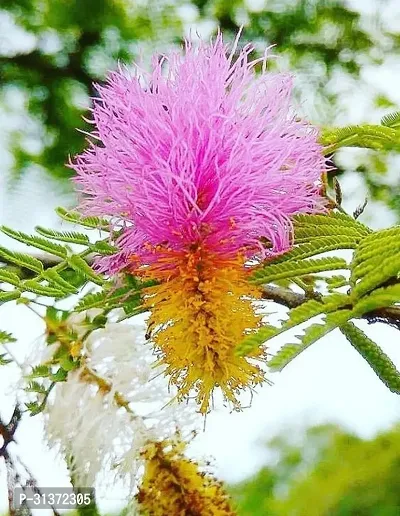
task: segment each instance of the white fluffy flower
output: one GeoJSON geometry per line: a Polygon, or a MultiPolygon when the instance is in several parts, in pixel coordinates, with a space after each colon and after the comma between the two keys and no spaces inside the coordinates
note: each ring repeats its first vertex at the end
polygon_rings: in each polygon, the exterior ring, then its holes
{"type": "Polygon", "coordinates": [[[67,456],[72,457],[73,473],[81,485],[92,485],[101,478],[100,472],[109,478],[111,472],[125,479],[133,490],[136,484],[138,470],[141,464],[140,453],[147,441],[159,441],[170,438],[178,431],[193,429],[195,408],[179,405],[172,401],[173,395],[168,388],[168,383],[161,369],[153,366],[155,358],[152,354],[152,347],[144,340],[144,329],[121,323],[108,323],[105,328],[94,331],[85,341],[87,358],[81,369],[69,373],[67,381],[57,384],[46,408],[47,429],[50,443],[58,444],[67,456]],[[128,411],[123,405],[128,401],[128,411]]]}

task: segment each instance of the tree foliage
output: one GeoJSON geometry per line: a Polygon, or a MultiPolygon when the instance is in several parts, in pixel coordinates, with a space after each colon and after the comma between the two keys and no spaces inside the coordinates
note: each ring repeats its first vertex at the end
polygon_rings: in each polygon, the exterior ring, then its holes
{"type": "Polygon", "coordinates": [[[292,514],[303,516],[348,516],[357,514],[368,516],[397,516],[400,502],[398,484],[400,449],[400,429],[396,427],[371,439],[362,439],[334,425],[311,427],[299,444],[284,437],[276,438],[268,444],[277,457],[276,463],[272,466],[265,466],[253,477],[232,487],[232,492],[238,504],[238,515],[243,516],[285,516],[292,514]]]}
{"type": "MultiPolygon", "coordinates": [[[[330,122],[342,104],[342,88],[338,91],[336,85],[344,84],[349,78],[361,88],[362,72],[366,66],[380,67],[399,44],[398,38],[379,17],[379,12],[371,16],[359,13],[342,0],[323,0],[270,1],[257,10],[242,0],[192,0],[183,6],[169,0],[134,3],[111,0],[73,0],[66,2],[27,0],[5,0],[0,7],[0,13],[10,18],[10,23],[32,38],[29,49],[10,48],[0,52],[0,106],[8,112],[10,93],[17,91],[22,95],[24,108],[32,120],[27,126],[11,132],[8,143],[14,159],[13,172],[17,177],[34,165],[39,165],[51,174],[61,178],[69,177],[71,172],[65,165],[66,157],[77,153],[83,146],[84,133],[89,127],[83,118],[92,96],[96,94],[92,81],[101,81],[118,60],[128,64],[145,52],[161,51],[166,43],[170,45],[181,41],[188,13],[195,25],[212,23],[234,38],[240,27],[244,26],[242,42],[251,41],[256,43],[255,53],[261,56],[268,45],[277,45],[269,52],[282,57],[270,60],[269,67],[289,68],[295,73],[299,101],[309,107],[307,117],[320,124],[330,122]],[[31,147],[32,133],[36,144],[31,147]]],[[[391,172],[386,157],[365,152],[357,168],[363,175],[372,198],[385,202],[394,212],[400,213],[399,194],[385,177],[391,172]]],[[[375,95],[377,112],[393,109],[394,103],[376,87],[375,95]]],[[[338,175],[353,166],[344,158],[336,162],[338,175]]],[[[382,131],[392,129],[389,118],[382,131]]],[[[382,148],[375,139],[377,148],[382,148]]]]}

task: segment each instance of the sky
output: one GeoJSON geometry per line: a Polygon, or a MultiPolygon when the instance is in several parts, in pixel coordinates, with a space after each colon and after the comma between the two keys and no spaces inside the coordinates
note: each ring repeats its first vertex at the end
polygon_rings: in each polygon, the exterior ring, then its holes
{"type": "MultiPolygon", "coordinates": [[[[212,457],[217,475],[230,482],[236,482],[251,474],[267,460],[271,459],[265,445],[266,441],[276,435],[301,436],[304,429],[311,425],[328,422],[338,423],[364,437],[370,437],[400,420],[400,398],[387,389],[339,331],[334,331],[302,354],[282,372],[269,375],[274,385],[261,387],[253,398],[251,406],[240,413],[231,413],[221,408],[207,416],[204,432],[200,433],[191,447],[191,453],[197,457],[212,457]]],[[[56,182],[44,179],[39,169],[24,177],[17,189],[9,190],[6,181],[9,162],[0,130],[0,150],[4,158],[0,161],[0,223],[28,231],[35,225],[55,226],[56,220],[53,210],[56,206],[69,203],[70,199],[56,182]]],[[[40,417],[24,420],[17,436],[18,454],[22,456],[42,486],[68,485],[67,471],[60,460],[42,444],[42,429],[40,417]]],[[[12,332],[19,340],[14,349],[17,357],[22,358],[28,348],[35,346],[43,331],[40,320],[25,308],[8,304],[0,308],[1,329],[12,332]]],[[[380,324],[370,325],[360,323],[365,332],[382,347],[396,365],[400,368],[400,351],[397,331],[380,324]]],[[[2,417],[6,419],[12,408],[13,400],[12,387],[18,379],[11,368],[2,368],[0,378],[0,404],[2,417]]],[[[341,185],[346,194],[344,207],[351,213],[366,197],[356,173],[350,173],[341,185]]],[[[363,219],[378,227],[385,227],[393,222],[392,215],[380,206],[368,206],[363,219]]],[[[391,79],[396,69],[389,66],[381,75],[365,70],[370,76],[400,102],[399,91],[391,79]]],[[[121,497],[121,490],[100,495],[101,509],[114,509],[121,497]]],[[[4,467],[0,463],[0,512],[7,508],[4,467]]],[[[8,124],[21,124],[20,116],[0,111],[0,124],[6,120],[8,124]]],[[[361,101],[349,117],[362,119],[365,106],[361,101]]],[[[351,4],[367,9],[371,2],[357,2],[353,0],[351,4]]],[[[282,338],[271,343],[271,353],[282,344],[282,338]]],[[[17,35],[18,44],[30,44],[17,35]]],[[[0,237],[0,245],[6,245],[6,237],[0,237]]],[[[391,23],[400,22],[393,14],[391,23]]],[[[353,158],[357,160],[357,150],[353,158]]]]}

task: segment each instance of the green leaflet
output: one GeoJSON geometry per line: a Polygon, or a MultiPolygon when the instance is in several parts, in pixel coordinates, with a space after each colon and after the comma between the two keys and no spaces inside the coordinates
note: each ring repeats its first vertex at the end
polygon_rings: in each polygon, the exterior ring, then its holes
{"type": "Polygon", "coordinates": [[[381,349],[378,345],[366,336],[363,331],[357,328],[353,323],[349,322],[343,325],[342,325],[340,329],[350,343],[365,359],[383,383],[394,393],[400,394],[400,374],[391,360],[381,349]]]}
{"type": "Polygon", "coordinates": [[[104,219],[97,217],[85,217],[75,211],[69,210],[61,207],[56,208],[56,212],[63,220],[89,228],[94,229],[98,229],[104,231],[110,231],[110,225],[108,221],[104,219]]]}
{"type": "Polygon", "coordinates": [[[389,245],[381,247],[378,247],[374,245],[361,255],[361,253],[356,253],[351,264],[351,274],[350,281],[353,286],[358,279],[363,278],[366,274],[380,266],[385,259],[396,259],[396,255],[400,255],[400,242],[391,246],[389,241],[389,245]]]}
{"type": "Polygon", "coordinates": [[[0,260],[2,258],[19,266],[33,271],[39,274],[43,271],[43,265],[41,261],[27,254],[17,252],[13,252],[6,249],[0,246],[0,260]]]}
{"type": "Polygon", "coordinates": [[[65,296],[64,290],[50,286],[44,285],[35,280],[26,280],[21,283],[21,289],[43,296],[49,297],[60,298],[65,296]]]}
{"type": "Polygon", "coordinates": [[[20,231],[16,231],[4,226],[0,228],[4,234],[29,246],[35,247],[50,254],[57,256],[61,258],[66,258],[67,254],[67,250],[63,246],[53,243],[48,240],[41,237],[28,235],[20,231]]]}
{"type": "Polygon", "coordinates": [[[67,356],[62,356],[58,361],[63,371],[70,371],[80,366],[78,361],[74,361],[71,357],[67,356]]]}
{"type": "Polygon", "coordinates": [[[350,226],[322,225],[309,225],[307,226],[303,226],[295,227],[295,243],[309,242],[316,238],[324,238],[331,236],[340,238],[342,237],[346,237],[356,243],[362,240],[367,234],[358,229],[360,228],[350,226]]]}
{"type": "Polygon", "coordinates": [[[396,303],[400,303],[400,283],[392,285],[374,290],[371,294],[363,298],[354,305],[354,310],[358,317],[360,317],[364,314],[368,312],[393,305],[396,303]]]}
{"type": "Polygon", "coordinates": [[[359,298],[392,278],[396,278],[400,268],[400,254],[396,259],[389,257],[385,259],[380,263],[377,263],[375,267],[371,266],[364,271],[365,273],[363,278],[355,286],[352,290],[353,297],[359,298]]]}
{"type": "Polygon", "coordinates": [[[49,377],[52,381],[56,383],[65,381],[68,375],[68,371],[67,371],[61,367],[54,373],[51,373],[49,377]]]}
{"type": "MultiPolygon", "coordinates": [[[[17,275],[9,271],[5,271],[0,267],[0,282],[7,282],[13,285],[37,294],[57,298],[64,297],[78,292],[78,287],[83,285],[86,280],[101,285],[105,282],[102,277],[94,272],[90,266],[83,258],[92,252],[108,255],[112,254],[118,250],[102,239],[92,244],[86,235],[74,232],[61,232],[39,228],[39,232],[49,238],[60,239],[66,242],[85,245],[86,249],[77,255],[68,256],[68,248],[41,237],[29,235],[3,227],[2,231],[9,236],[28,245],[31,245],[59,257],[61,261],[54,266],[45,270],[40,260],[23,253],[16,253],[0,247],[0,255],[7,263],[11,262],[21,267],[28,268],[37,273],[38,277],[34,279],[22,282],[17,275]],[[72,269],[81,276],[78,286],[72,284],[76,278],[71,276],[66,269],[72,269]],[[41,281],[46,280],[46,285],[41,281]]],[[[10,295],[1,296],[4,301],[9,300],[10,295]]]]}
{"type": "Polygon", "coordinates": [[[16,340],[10,333],[0,330],[0,344],[5,344],[9,343],[16,342],[16,340]]]}
{"type": "Polygon", "coordinates": [[[339,232],[342,227],[348,228],[352,228],[358,232],[366,235],[372,232],[372,230],[350,216],[340,212],[333,211],[326,214],[301,214],[293,216],[293,221],[295,229],[302,226],[340,226],[339,232]]]}
{"type": "Polygon", "coordinates": [[[101,308],[108,310],[115,308],[122,307],[127,310],[137,308],[141,303],[141,299],[140,288],[136,289],[129,286],[122,287],[112,290],[112,289],[94,293],[89,293],[81,299],[75,308],[77,312],[85,311],[94,308],[101,308]]]}
{"type": "Polygon", "coordinates": [[[112,255],[118,252],[118,248],[110,244],[106,241],[105,240],[101,240],[89,245],[90,250],[95,253],[97,253],[103,255],[112,255]]]}
{"type": "Polygon", "coordinates": [[[369,246],[373,242],[378,244],[381,240],[385,240],[387,238],[396,237],[400,237],[400,226],[394,226],[392,227],[376,231],[370,233],[367,239],[366,239],[358,246],[362,249],[369,246]]]}
{"type": "Polygon", "coordinates": [[[309,325],[299,337],[300,342],[286,344],[268,363],[272,370],[281,370],[300,353],[332,330],[346,324],[352,318],[360,317],[377,309],[391,306],[400,302],[400,227],[374,232],[356,220],[342,213],[332,213],[328,215],[299,215],[294,218],[294,246],[289,252],[268,261],[264,266],[253,273],[251,281],[258,284],[280,283],[287,281],[283,286],[289,288],[292,281],[304,290],[307,296],[312,295],[316,279],[323,280],[331,294],[308,300],[289,311],[287,320],[279,327],[268,325],[243,340],[238,346],[236,352],[240,355],[251,355],[253,351],[270,339],[308,321],[318,315],[324,315],[324,322],[309,325]],[[343,249],[356,249],[349,266],[345,260],[335,257],[309,258],[330,251],[343,249]],[[317,274],[336,269],[350,270],[350,281],[343,275],[326,278],[317,274]],[[346,294],[331,291],[333,289],[349,285],[353,288],[346,294]]]}
{"type": "Polygon", "coordinates": [[[400,252],[400,226],[396,226],[392,228],[374,232],[363,239],[357,247],[353,260],[353,267],[382,255],[383,252],[387,256],[391,254],[395,255],[400,252]]]}
{"type": "Polygon", "coordinates": [[[43,272],[41,276],[49,282],[49,287],[57,289],[61,289],[66,295],[71,294],[75,294],[79,291],[77,288],[68,282],[53,268],[49,268],[43,272]]]}
{"type": "Polygon", "coordinates": [[[67,259],[68,264],[75,270],[83,274],[91,281],[99,285],[104,285],[105,281],[100,275],[96,274],[93,270],[88,264],[81,256],[77,255],[73,255],[67,259]]]}
{"type": "MultiPolygon", "coordinates": [[[[105,305],[105,301],[107,297],[108,293],[107,291],[100,291],[102,292],[90,293],[84,296],[75,307],[74,310],[78,312],[85,311],[94,308],[99,308],[97,307],[103,308],[105,305]]],[[[127,293],[124,294],[127,295],[127,293]]]]}
{"type": "Polygon", "coordinates": [[[288,329],[305,322],[312,317],[322,314],[334,311],[349,304],[349,298],[346,294],[335,293],[324,297],[319,301],[313,299],[305,302],[299,306],[292,309],[289,313],[289,318],[284,325],[286,330],[288,329]]]}
{"type": "Polygon", "coordinates": [[[15,291],[6,292],[0,291],[0,305],[5,303],[11,301],[18,299],[21,295],[21,292],[17,290],[13,290],[15,291]]]}
{"type": "Polygon", "coordinates": [[[49,366],[43,365],[33,366],[31,373],[26,377],[30,379],[44,377],[49,377],[50,373],[51,373],[50,368],[49,366]]]}
{"type": "Polygon", "coordinates": [[[271,338],[272,338],[279,334],[280,328],[270,325],[263,325],[257,332],[246,337],[237,347],[235,351],[236,355],[241,356],[251,356],[251,353],[271,338]]]}
{"type": "Polygon", "coordinates": [[[39,402],[26,402],[25,404],[26,408],[30,413],[31,416],[33,416],[37,415],[43,411],[44,410],[44,406],[43,405],[38,403],[39,402]]]}
{"type": "Polygon", "coordinates": [[[48,238],[70,243],[72,243],[86,246],[90,244],[90,241],[88,236],[82,233],[76,232],[62,232],[37,226],[35,229],[39,234],[48,238]]]}
{"type": "Polygon", "coordinates": [[[386,124],[387,125],[372,125],[350,126],[332,129],[324,130],[320,138],[320,143],[325,146],[325,154],[330,154],[339,148],[347,146],[351,146],[367,148],[378,150],[398,150],[400,147],[400,133],[386,124]]]}
{"type": "Polygon", "coordinates": [[[305,257],[329,251],[341,249],[353,249],[372,231],[351,217],[339,212],[332,212],[325,215],[307,215],[303,214],[295,216],[293,220],[294,224],[294,248],[277,259],[284,262],[288,259],[305,257]]]}
{"type": "Polygon", "coordinates": [[[345,276],[341,275],[334,275],[328,278],[325,278],[325,280],[329,290],[342,287],[348,285],[348,280],[345,276]]]}
{"type": "Polygon", "coordinates": [[[141,306],[142,301],[141,300],[140,295],[136,295],[136,299],[129,300],[128,302],[124,303],[122,307],[125,313],[125,316],[132,316],[146,311],[148,310],[142,307],[141,306]]]}
{"type": "Polygon", "coordinates": [[[247,355],[271,338],[276,336],[309,320],[318,315],[325,314],[336,311],[340,308],[346,306],[349,302],[349,298],[346,294],[335,293],[321,299],[320,301],[313,299],[307,301],[289,311],[288,318],[280,328],[271,325],[263,326],[258,332],[247,337],[237,346],[236,354],[242,356],[247,355]]]}
{"type": "Polygon", "coordinates": [[[268,265],[261,269],[256,270],[251,276],[250,281],[257,284],[268,283],[280,279],[300,276],[313,273],[333,270],[348,269],[348,264],[344,259],[333,257],[324,257],[322,258],[296,261],[291,261],[268,265]]]}
{"type": "Polygon", "coordinates": [[[7,354],[0,354],[0,366],[6,365],[13,362],[11,358],[7,358],[7,354]]]}
{"type": "Polygon", "coordinates": [[[357,237],[341,236],[342,237],[332,236],[326,237],[316,237],[310,242],[306,242],[293,247],[290,251],[274,259],[272,263],[275,264],[288,261],[299,260],[334,250],[343,249],[352,249],[356,247],[358,239],[357,237]]]}
{"type": "Polygon", "coordinates": [[[24,390],[27,392],[32,392],[40,394],[46,394],[47,390],[45,387],[38,382],[36,381],[30,381],[27,386],[24,390]]]}
{"type": "Polygon", "coordinates": [[[83,233],[71,231],[66,232],[62,232],[50,229],[47,229],[39,226],[35,228],[39,234],[48,238],[60,241],[86,246],[93,252],[104,255],[110,255],[114,254],[119,250],[114,246],[110,245],[107,240],[99,240],[94,243],[92,243],[87,235],[83,233]]]}
{"type": "Polygon", "coordinates": [[[10,284],[14,286],[18,286],[20,283],[20,279],[18,275],[3,268],[0,268],[0,283],[6,283],[10,284]]]}
{"type": "Polygon", "coordinates": [[[388,229],[375,232],[365,238],[357,248],[350,266],[351,271],[350,282],[352,286],[352,295],[354,299],[358,299],[388,281],[396,278],[400,269],[400,226],[388,229]]]}
{"type": "Polygon", "coordinates": [[[392,113],[385,116],[381,119],[381,124],[384,126],[395,128],[395,129],[400,128],[400,110],[396,112],[392,113]]]}
{"type": "Polygon", "coordinates": [[[340,310],[326,315],[325,319],[323,324],[313,324],[306,328],[303,335],[295,336],[301,340],[299,344],[285,344],[268,363],[269,366],[272,371],[280,371],[302,352],[308,348],[312,344],[321,339],[321,338],[353,317],[353,313],[352,310],[340,310]]]}

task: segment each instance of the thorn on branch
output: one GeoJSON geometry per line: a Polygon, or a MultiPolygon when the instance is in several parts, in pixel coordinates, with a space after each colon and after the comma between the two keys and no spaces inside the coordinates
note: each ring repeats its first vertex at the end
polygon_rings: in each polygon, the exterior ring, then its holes
{"type": "Polygon", "coordinates": [[[333,183],[335,194],[335,198],[337,206],[341,206],[343,197],[342,196],[342,192],[340,184],[336,177],[333,178],[333,183]]]}
{"type": "Polygon", "coordinates": [[[366,206],[368,202],[368,199],[366,198],[362,205],[358,206],[354,212],[353,211],[353,215],[354,219],[356,219],[363,213],[366,206]]]}

